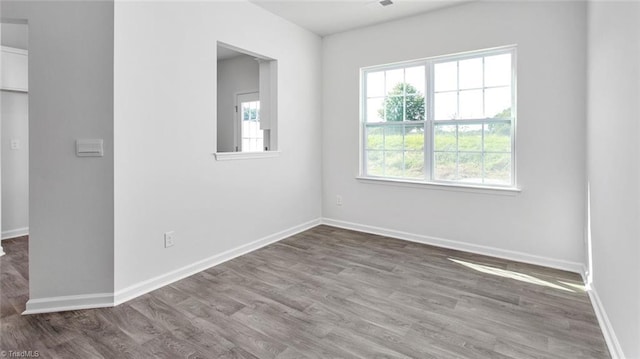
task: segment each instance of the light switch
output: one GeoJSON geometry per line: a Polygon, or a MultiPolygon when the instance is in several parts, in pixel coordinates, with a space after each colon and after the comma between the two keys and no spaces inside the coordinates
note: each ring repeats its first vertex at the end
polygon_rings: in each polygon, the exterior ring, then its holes
{"type": "Polygon", "coordinates": [[[10,145],[11,149],[12,150],[19,150],[20,148],[20,140],[18,139],[11,139],[10,145]]]}
{"type": "Polygon", "coordinates": [[[82,157],[103,157],[103,139],[77,139],[76,142],[76,152],[77,156],[82,157]]]}

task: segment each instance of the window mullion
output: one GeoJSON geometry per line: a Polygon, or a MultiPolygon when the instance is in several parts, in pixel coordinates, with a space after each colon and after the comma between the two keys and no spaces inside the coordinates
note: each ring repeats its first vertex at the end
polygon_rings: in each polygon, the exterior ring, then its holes
{"type": "Polygon", "coordinates": [[[517,182],[516,159],[516,135],[515,128],[517,119],[515,118],[516,112],[516,65],[517,67],[516,60],[516,54],[514,50],[511,50],[511,116],[510,115],[511,121],[510,129],[511,131],[511,185],[515,186],[517,182]]]}
{"type": "Polygon", "coordinates": [[[361,84],[360,109],[361,116],[360,117],[360,149],[361,153],[360,160],[360,166],[361,164],[360,173],[363,175],[369,175],[367,170],[368,166],[367,161],[367,145],[366,137],[367,129],[366,125],[367,121],[367,101],[368,97],[367,88],[367,72],[363,72],[361,84]],[[364,93],[364,96],[361,94],[364,93]]]}
{"type": "Polygon", "coordinates": [[[456,147],[455,151],[456,157],[456,165],[455,180],[458,181],[460,180],[459,173],[460,156],[459,147],[459,130],[460,124],[456,124],[456,130],[455,128],[456,137],[455,135],[456,141],[456,147]]]}
{"type": "Polygon", "coordinates": [[[361,169],[360,173],[364,175],[369,175],[367,169],[368,168],[367,157],[368,153],[366,137],[367,129],[365,122],[362,122],[361,127],[361,147],[360,145],[361,151],[361,169]]]}
{"type": "MultiPolygon", "coordinates": [[[[482,104],[483,118],[487,118],[486,99],[486,90],[485,65],[486,67],[485,61],[486,57],[482,56],[482,104]]],[[[485,175],[485,146],[484,144],[485,140],[484,121],[481,125],[481,181],[484,185],[486,176],[485,175]]]]}
{"type": "Polygon", "coordinates": [[[387,107],[388,95],[386,91],[387,83],[387,76],[386,72],[387,71],[383,72],[383,118],[383,122],[387,122],[387,107]]]}
{"type": "Polygon", "coordinates": [[[485,124],[484,122],[481,126],[481,169],[482,183],[485,183],[485,177],[486,179],[485,172],[485,124]]]}
{"type": "Polygon", "coordinates": [[[407,110],[407,85],[406,72],[406,68],[403,68],[403,77],[402,75],[403,81],[402,102],[403,106],[402,121],[401,131],[402,129],[402,175],[405,176],[406,174],[406,156],[405,158],[406,150],[406,132],[407,110]]]}
{"type": "Polygon", "coordinates": [[[454,118],[459,119],[460,117],[460,69],[459,71],[460,66],[459,61],[456,61],[456,117],[454,118]]]}
{"type": "Polygon", "coordinates": [[[385,176],[386,176],[386,152],[383,146],[382,155],[382,175],[385,176]]]}
{"type": "Polygon", "coordinates": [[[424,138],[424,175],[426,180],[431,181],[433,180],[433,166],[434,158],[433,151],[435,147],[434,144],[435,138],[433,129],[434,109],[434,92],[433,69],[433,62],[428,60],[425,66],[425,113],[424,138]]]}

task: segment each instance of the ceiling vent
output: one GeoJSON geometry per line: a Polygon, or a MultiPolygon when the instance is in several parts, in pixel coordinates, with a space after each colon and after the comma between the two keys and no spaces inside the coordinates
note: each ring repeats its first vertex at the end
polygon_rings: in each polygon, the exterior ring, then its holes
{"type": "Polygon", "coordinates": [[[378,2],[383,6],[385,6],[385,7],[393,4],[394,3],[390,0],[382,0],[378,2]]]}

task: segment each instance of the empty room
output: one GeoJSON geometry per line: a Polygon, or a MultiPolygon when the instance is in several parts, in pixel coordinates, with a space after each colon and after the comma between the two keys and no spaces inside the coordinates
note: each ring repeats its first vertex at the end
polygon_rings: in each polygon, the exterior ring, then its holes
{"type": "Polygon", "coordinates": [[[0,147],[1,151],[0,357],[62,358],[640,358],[640,1],[418,1],[396,0],[309,1],[55,1],[3,0],[0,4],[2,54],[0,147]]]}

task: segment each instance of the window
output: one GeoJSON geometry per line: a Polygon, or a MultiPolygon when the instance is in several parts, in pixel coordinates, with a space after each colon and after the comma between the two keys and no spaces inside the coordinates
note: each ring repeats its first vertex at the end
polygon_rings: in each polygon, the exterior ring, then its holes
{"type": "Polygon", "coordinates": [[[501,187],[515,187],[514,142],[515,108],[515,47],[511,47],[414,61],[398,64],[378,66],[363,69],[361,75],[361,102],[362,143],[361,152],[361,174],[368,178],[386,178],[433,183],[447,183],[501,187]]]}

